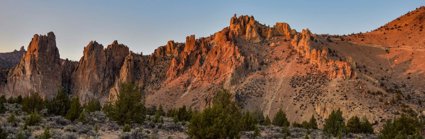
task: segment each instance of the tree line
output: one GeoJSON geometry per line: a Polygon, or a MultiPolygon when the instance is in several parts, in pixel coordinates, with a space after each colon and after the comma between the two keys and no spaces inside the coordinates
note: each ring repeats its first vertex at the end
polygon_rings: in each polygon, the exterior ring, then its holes
{"type": "MultiPolygon", "coordinates": [[[[125,127],[124,130],[129,131],[134,123],[143,124],[146,119],[159,123],[163,122],[163,117],[172,117],[175,122],[187,123],[188,129],[187,133],[192,138],[240,138],[240,131],[254,131],[254,135],[258,136],[260,132],[258,126],[261,125],[267,126],[272,125],[280,127],[285,136],[290,136],[289,126],[308,129],[318,129],[317,119],[312,115],[310,120],[299,123],[290,123],[287,118],[285,113],[281,108],[270,120],[269,116],[264,116],[262,112],[251,112],[242,110],[233,100],[233,96],[226,90],[218,91],[213,99],[212,105],[201,111],[196,111],[185,106],[175,109],[170,109],[166,112],[161,106],[146,108],[144,104],[143,97],[139,88],[133,84],[122,84],[116,101],[107,103],[102,107],[99,101],[95,100],[91,100],[83,105],[81,105],[78,97],[71,97],[61,89],[55,97],[49,100],[45,100],[40,97],[38,93],[34,93],[30,96],[24,97],[20,97],[6,99],[4,96],[0,97],[0,113],[4,113],[6,110],[4,103],[17,103],[22,105],[22,110],[30,114],[25,120],[25,125],[34,125],[40,122],[41,115],[40,111],[47,108],[47,115],[60,115],[72,121],[77,121],[85,122],[88,113],[96,111],[102,111],[112,120],[125,127]]],[[[325,121],[322,129],[328,136],[341,137],[349,133],[358,133],[373,134],[374,130],[372,125],[366,117],[359,118],[355,116],[345,121],[340,110],[333,110],[325,121]]],[[[424,129],[424,120],[420,118],[403,115],[400,117],[392,120],[388,120],[379,134],[379,138],[383,139],[398,138],[420,138],[424,129]]],[[[8,119],[13,122],[13,114],[8,119]]],[[[0,135],[3,134],[1,129],[0,135]]]]}

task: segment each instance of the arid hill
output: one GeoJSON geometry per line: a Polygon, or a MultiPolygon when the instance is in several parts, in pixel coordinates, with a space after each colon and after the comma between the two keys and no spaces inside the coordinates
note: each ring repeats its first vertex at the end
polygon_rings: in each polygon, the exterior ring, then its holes
{"type": "Polygon", "coordinates": [[[196,109],[202,109],[210,105],[213,97],[217,90],[226,89],[232,93],[236,102],[244,109],[252,111],[260,111],[272,117],[280,108],[286,112],[289,120],[298,122],[308,120],[313,114],[321,123],[332,110],[341,109],[347,118],[353,116],[366,117],[379,127],[386,120],[404,113],[411,114],[424,114],[425,106],[424,76],[425,66],[421,60],[425,58],[424,41],[422,27],[425,11],[423,6],[372,32],[343,36],[321,35],[312,33],[307,29],[296,31],[287,24],[280,22],[271,27],[261,24],[251,16],[235,16],[231,18],[229,26],[211,36],[198,38],[193,35],[187,37],[184,43],[170,41],[165,45],[158,48],[150,55],[143,55],[132,52],[128,47],[115,41],[106,47],[94,41],[89,43],[84,49],[83,56],[78,63],[60,59],[53,32],[46,35],[35,35],[28,47],[27,51],[18,64],[11,68],[6,81],[0,87],[0,91],[7,96],[29,95],[38,91],[44,98],[50,98],[60,89],[79,97],[84,102],[93,99],[99,99],[103,102],[115,100],[121,83],[130,82],[139,86],[146,99],[145,103],[149,106],[163,106],[167,108],[186,106],[196,109]]]}

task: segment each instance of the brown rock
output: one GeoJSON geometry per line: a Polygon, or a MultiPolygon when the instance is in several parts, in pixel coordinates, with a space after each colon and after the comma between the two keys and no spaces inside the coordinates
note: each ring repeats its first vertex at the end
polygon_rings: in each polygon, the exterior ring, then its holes
{"type": "Polygon", "coordinates": [[[56,46],[55,36],[53,32],[49,32],[46,36],[42,35],[34,35],[31,42],[28,47],[28,50],[17,66],[14,67],[9,74],[8,79],[8,83],[6,84],[5,91],[8,96],[19,96],[17,95],[27,96],[33,93],[38,92],[43,97],[53,97],[56,93],[61,87],[61,80],[62,82],[61,71],[62,71],[61,62],[58,50],[56,46]]]}

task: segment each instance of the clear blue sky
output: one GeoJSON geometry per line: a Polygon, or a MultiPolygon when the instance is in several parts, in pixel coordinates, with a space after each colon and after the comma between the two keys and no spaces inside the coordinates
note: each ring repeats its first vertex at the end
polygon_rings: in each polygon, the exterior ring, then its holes
{"type": "Polygon", "coordinates": [[[217,0],[211,1],[195,0],[78,0],[0,0],[0,52],[12,51],[22,46],[26,47],[34,34],[45,34],[50,31],[54,31],[57,38],[57,43],[62,58],[67,58],[78,61],[82,55],[84,46],[92,40],[96,40],[105,46],[116,40],[129,46],[132,51],[139,53],[150,54],[157,47],[166,44],[167,40],[183,41],[187,35],[194,34],[198,37],[208,36],[228,25],[230,17],[234,14],[252,15],[260,22],[271,26],[276,22],[281,21],[289,23],[295,29],[309,28],[315,33],[344,34],[355,32],[365,32],[376,28],[412,10],[425,4],[425,0],[299,0],[259,0],[255,1],[245,0],[217,0]]]}

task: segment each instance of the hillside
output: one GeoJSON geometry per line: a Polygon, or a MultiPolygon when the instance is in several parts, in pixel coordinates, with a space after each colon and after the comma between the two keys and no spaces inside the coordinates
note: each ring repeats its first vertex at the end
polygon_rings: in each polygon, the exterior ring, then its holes
{"type": "Polygon", "coordinates": [[[307,29],[300,31],[293,30],[288,24],[280,22],[271,27],[261,24],[252,16],[235,16],[231,18],[229,26],[208,37],[197,38],[193,35],[187,37],[184,43],[170,41],[165,45],[158,48],[150,55],[141,55],[130,51],[128,47],[115,41],[106,47],[92,40],[84,49],[83,56],[78,63],[60,59],[54,33],[50,32],[46,35],[34,35],[25,54],[17,65],[10,69],[6,83],[0,86],[0,92],[8,97],[25,96],[38,91],[45,98],[52,98],[60,88],[71,94],[79,97],[83,103],[91,99],[100,99],[103,103],[116,100],[121,83],[130,82],[141,88],[141,93],[145,95],[147,106],[163,106],[167,109],[185,106],[200,110],[210,105],[214,95],[218,90],[227,89],[234,95],[234,99],[243,109],[251,111],[260,111],[265,115],[273,116],[280,108],[285,111],[289,120],[299,122],[307,120],[313,115],[317,117],[320,125],[332,110],[341,109],[347,118],[353,116],[366,117],[379,128],[384,121],[405,113],[410,114],[424,114],[425,106],[424,77],[425,66],[421,61],[425,57],[423,32],[421,28],[425,14],[424,8],[419,8],[372,32],[347,36],[316,35],[307,29]]]}

